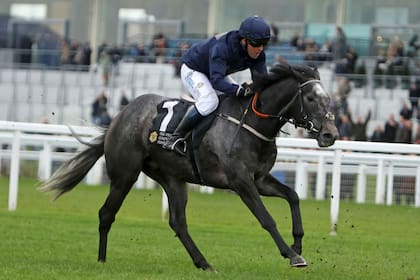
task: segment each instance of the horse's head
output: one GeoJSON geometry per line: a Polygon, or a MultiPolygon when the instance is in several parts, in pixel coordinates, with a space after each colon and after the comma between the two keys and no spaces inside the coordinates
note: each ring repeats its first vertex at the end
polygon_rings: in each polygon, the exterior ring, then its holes
{"type": "Polygon", "coordinates": [[[305,128],[313,138],[317,139],[319,147],[325,147],[333,145],[338,135],[338,131],[335,125],[334,115],[329,111],[330,103],[330,97],[323,87],[317,69],[302,65],[296,66],[281,64],[272,68],[267,76],[256,76],[255,81],[257,91],[262,90],[261,98],[270,98],[271,106],[267,110],[275,113],[271,115],[264,114],[268,116],[291,122],[296,126],[305,128]]]}

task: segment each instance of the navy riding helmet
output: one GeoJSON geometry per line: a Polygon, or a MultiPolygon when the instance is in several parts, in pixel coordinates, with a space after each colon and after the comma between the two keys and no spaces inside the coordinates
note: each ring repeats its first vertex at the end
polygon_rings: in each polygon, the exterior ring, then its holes
{"type": "Polygon", "coordinates": [[[242,21],[239,30],[239,35],[247,39],[249,43],[255,47],[262,45],[266,45],[271,37],[270,27],[266,21],[262,18],[258,16],[251,16],[242,21]]]}

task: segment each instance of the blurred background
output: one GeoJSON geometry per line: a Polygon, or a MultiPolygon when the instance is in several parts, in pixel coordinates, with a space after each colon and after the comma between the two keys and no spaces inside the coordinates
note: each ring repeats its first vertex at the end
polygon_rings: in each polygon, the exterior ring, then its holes
{"type": "MultiPolygon", "coordinates": [[[[272,26],[272,40],[265,50],[269,67],[278,62],[302,63],[318,67],[324,85],[333,97],[333,108],[340,126],[348,122],[364,124],[364,139],[375,141],[374,134],[377,129],[381,134],[390,118],[395,125],[402,124],[411,130],[410,139],[388,140],[415,143],[418,119],[418,99],[420,95],[420,62],[419,58],[420,2],[413,0],[398,1],[386,0],[305,0],[285,1],[263,0],[257,1],[243,0],[235,1],[213,0],[118,0],[57,0],[17,1],[1,0],[0,8],[0,119],[14,121],[106,125],[118,111],[136,96],[151,92],[173,97],[179,96],[183,91],[178,75],[181,56],[193,43],[217,33],[238,28],[243,18],[256,14],[265,18],[272,26]],[[345,53],[338,52],[339,47],[344,47],[345,53]]],[[[356,139],[360,137],[347,131],[344,126],[341,130],[343,139],[356,139]]],[[[249,79],[249,72],[235,74],[237,82],[249,79]]]]}

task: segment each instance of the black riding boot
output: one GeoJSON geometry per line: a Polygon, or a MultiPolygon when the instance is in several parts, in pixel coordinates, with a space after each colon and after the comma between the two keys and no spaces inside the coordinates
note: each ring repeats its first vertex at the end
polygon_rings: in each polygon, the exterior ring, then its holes
{"type": "Polygon", "coordinates": [[[162,146],[164,149],[173,150],[184,156],[186,152],[185,137],[203,118],[203,117],[198,111],[194,105],[189,107],[186,113],[174,132],[162,146]]]}

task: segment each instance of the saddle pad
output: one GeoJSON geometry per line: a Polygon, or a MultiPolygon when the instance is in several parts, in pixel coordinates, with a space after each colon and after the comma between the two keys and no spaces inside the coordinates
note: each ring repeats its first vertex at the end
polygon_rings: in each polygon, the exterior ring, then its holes
{"type": "Polygon", "coordinates": [[[152,127],[149,134],[149,141],[156,144],[161,145],[166,142],[167,138],[171,136],[184,115],[189,106],[189,103],[182,100],[176,99],[171,99],[163,101],[157,105],[157,116],[154,118],[152,127]]]}

